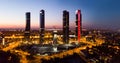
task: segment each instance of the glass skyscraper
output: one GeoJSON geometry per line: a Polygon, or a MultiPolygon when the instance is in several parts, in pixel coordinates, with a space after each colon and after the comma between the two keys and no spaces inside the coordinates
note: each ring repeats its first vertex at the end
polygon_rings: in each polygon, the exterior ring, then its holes
{"type": "Polygon", "coordinates": [[[69,12],[66,10],[64,10],[63,13],[63,42],[68,43],[69,43],[69,12]]]}
{"type": "Polygon", "coordinates": [[[30,20],[31,22],[30,17],[30,12],[27,12],[26,15],[26,21],[25,34],[25,40],[27,40],[28,41],[30,37],[30,20]]]}
{"type": "Polygon", "coordinates": [[[76,10],[76,22],[75,20],[76,24],[76,37],[78,41],[79,43],[80,41],[82,29],[82,17],[81,10],[76,10]]]}
{"type": "Polygon", "coordinates": [[[40,12],[40,43],[43,43],[44,42],[44,38],[45,26],[45,12],[46,11],[42,10],[40,12]]]}

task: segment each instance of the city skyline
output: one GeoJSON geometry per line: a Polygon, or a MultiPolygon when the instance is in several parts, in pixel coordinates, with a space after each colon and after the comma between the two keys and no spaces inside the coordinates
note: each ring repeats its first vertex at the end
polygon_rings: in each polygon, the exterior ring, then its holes
{"type": "Polygon", "coordinates": [[[87,1],[79,0],[80,1],[74,0],[75,1],[69,0],[70,1],[66,0],[67,1],[61,0],[52,0],[54,1],[46,0],[33,0],[35,1],[29,0],[15,0],[11,1],[7,0],[2,1],[4,0],[0,1],[0,10],[1,8],[0,15],[0,28],[25,28],[25,15],[24,17],[25,12],[31,12],[31,28],[39,28],[39,11],[42,9],[44,9],[46,13],[45,16],[45,24],[46,28],[53,28],[51,27],[56,26],[58,28],[62,28],[62,11],[64,10],[68,10],[70,13],[70,27],[73,28],[75,27],[75,11],[79,9],[80,9],[83,16],[82,22],[83,24],[83,28],[98,28],[103,29],[101,28],[110,29],[119,29],[120,27],[119,22],[120,18],[119,20],[120,12],[119,14],[120,9],[119,6],[120,6],[119,2],[120,2],[119,0],[114,1],[110,0],[103,0],[99,1],[91,0],[92,1],[86,0],[87,1]]]}

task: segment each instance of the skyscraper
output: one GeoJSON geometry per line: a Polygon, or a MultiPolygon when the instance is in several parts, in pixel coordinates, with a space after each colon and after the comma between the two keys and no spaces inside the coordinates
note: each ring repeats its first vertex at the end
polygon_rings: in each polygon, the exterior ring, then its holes
{"type": "Polygon", "coordinates": [[[29,40],[30,36],[30,12],[27,12],[26,15],[26,21],[25,34],[25,40],[29,40]]]}
{"type": "Polygon", "coordinates": [[[82,17],[81,10],[76,10],[76,37],[78,41],[79,43],[80,41],[82,29],[82,17]]]}
{"type": "Polygon", "coordinates": [[[63,42],[68,43],[69,43],[69,12],[65,10],[63,12],[63,42]]]}
{"type": "Polygon", "coordinates": [[[40,13],[40,43],[43,43],[44,42],[44,38],[45,26],[45,14],[44,10],[41,10],[40,13]]]}

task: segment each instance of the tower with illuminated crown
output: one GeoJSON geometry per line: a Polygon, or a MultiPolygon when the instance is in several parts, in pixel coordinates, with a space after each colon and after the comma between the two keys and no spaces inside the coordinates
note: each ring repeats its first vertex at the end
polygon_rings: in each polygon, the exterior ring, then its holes
{"type": "Polygon", "coordinates": [[[79,43],[80,41],[82,29],[82,17],[81,10],[76,10],[76,22],[75,20],[76,24],[76,37],[78,41],[79,43]]]}
{"type": "Polygon", "coordinates": [[[44,42],[44,38],[45,26],[45,12],[46,11],[42,10],[40,12],[40,43],[43,43],[44,42]]]}

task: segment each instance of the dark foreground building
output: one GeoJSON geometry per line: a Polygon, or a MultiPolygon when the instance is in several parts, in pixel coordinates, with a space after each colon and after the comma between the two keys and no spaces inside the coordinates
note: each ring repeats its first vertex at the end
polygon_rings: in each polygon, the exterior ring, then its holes
{"type": "Polygon", "coordinates": [[[40,43],[43,43],[44,42],[44,38],[45,26],[45,12],[46,11],[42,10],[40,12],[40,43]]]}
{"type": "Polygon", "coordinates": [[[68,43],[69,43],[69,12],[65,10],[63,12],[63,42],[68,43]]]}
{"type": "Polygon", "coordinates": [[[25,40],[27,40],[28,41],[30,37],[30,12],[27,12],[26,15],[26,23],[25,32],[24,36],[25,34],[25,40]]]}

